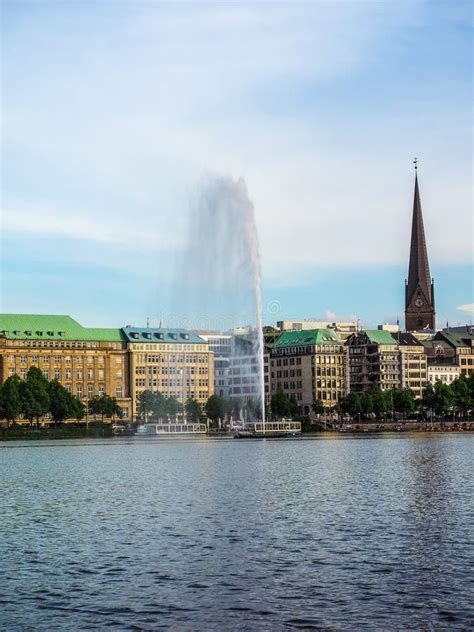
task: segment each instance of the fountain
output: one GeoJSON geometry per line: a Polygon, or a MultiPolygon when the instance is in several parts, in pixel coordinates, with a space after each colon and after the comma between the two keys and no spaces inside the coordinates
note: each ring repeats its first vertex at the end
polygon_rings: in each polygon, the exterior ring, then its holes
{"type": "Polygon", "coordinates": [[[203,180],[192,211],[189,239],[177,268],[178,278],[175,284],[173,321],[180,326],[198,329],[230,330],[243,324],[251,325],[246,341],[254,358],[245,377],[249,381],[260,408],[261,418],[265,424],[265,404],[261,284],[261,272],[256,225],[253,205],[249,198],[245,182],[241,177],[237,182],[227,177],[208,177],[203,180]]]}

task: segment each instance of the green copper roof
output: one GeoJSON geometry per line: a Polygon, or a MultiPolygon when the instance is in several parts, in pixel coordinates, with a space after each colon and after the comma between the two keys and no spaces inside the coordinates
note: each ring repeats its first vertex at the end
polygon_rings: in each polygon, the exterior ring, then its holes
{"type": "Polygon", "coordinates": [[[0,337],[16,340],[64,340],[87,341],[121,341],[127,339],[119,328],[85,328],[69,316],[63,315],[10,314],[0,314],[0,337]]]}
{"type": "Polygon", "coordinates": [[[283,332],[276,342],[275,347],[280,348],[295,346],[341,344],[343,343],[335,331],[331,329],[313,329],[315,330],[297,331],[287,331],[283,332]]]}
{"type": "Polygon", "coordinates": [[[383,330],[364,330],[364,332],[369,338],[370,342],[377,344],[390,345],[396,345],[397,343],[395,339],[390,332],[383,330]]]}

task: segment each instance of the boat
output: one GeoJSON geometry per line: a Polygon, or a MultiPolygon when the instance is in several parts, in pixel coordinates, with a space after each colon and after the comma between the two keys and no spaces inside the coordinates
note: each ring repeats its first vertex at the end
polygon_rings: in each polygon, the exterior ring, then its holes
{"type": "Polygon", "coordinates": [[[182,435],[207,434],[207,427],[206,423],[194,422],[191,423],[146,423],[138,426],[137,431],[138,435],[152,436],[161,435],[182,435]]]}
{"type": "Polygon", "coordinates": [[[282,420],[278,421],[271,421],[265,422],[261,421],[249,423],[245,425],[235,433],[234,438],[240,439],[251,438],[282,438],[297,437],[301,436],[301,424],[302,423],[290,420],[282,420]]]}

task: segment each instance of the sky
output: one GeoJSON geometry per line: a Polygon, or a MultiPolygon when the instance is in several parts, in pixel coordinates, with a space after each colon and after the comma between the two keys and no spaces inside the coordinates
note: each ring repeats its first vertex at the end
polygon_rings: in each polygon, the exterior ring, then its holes
{"type": "Polygon", "coordinates": [[[174,268],[177,255],[186,249],[194,200],[202,179],[211,175],[245,179],[255,210],[262,266],[264,322],[309,318],[358,319],[367,327],[403,319],[405,278],[407,274],[414,180],[413,159],[416,155],[431,272],[435,282],[437,326],[471,323],[473,318],[472,69],[472,3],[455,1],[240,2],[80,1],[3,0],[1,20],[1,312],[69,314],[88,327],[167,322],[170,317],[169,296],[181,292],[174,268]]]}

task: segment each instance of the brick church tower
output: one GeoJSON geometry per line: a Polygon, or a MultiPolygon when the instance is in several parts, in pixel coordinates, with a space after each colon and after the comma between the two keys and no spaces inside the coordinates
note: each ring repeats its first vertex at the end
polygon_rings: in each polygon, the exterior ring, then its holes
{"type": "Polygon", "coordinates": [[[435,322],[434,282],[430,276],[428,257],[425,237],[422,212],[417,175],[417,162],[415,158],[415,182],[413,212],[409,267],[408,279],[405,283],[405,327],[407,331],[413,331],[425,329],[435,330],[435,322]]]}

